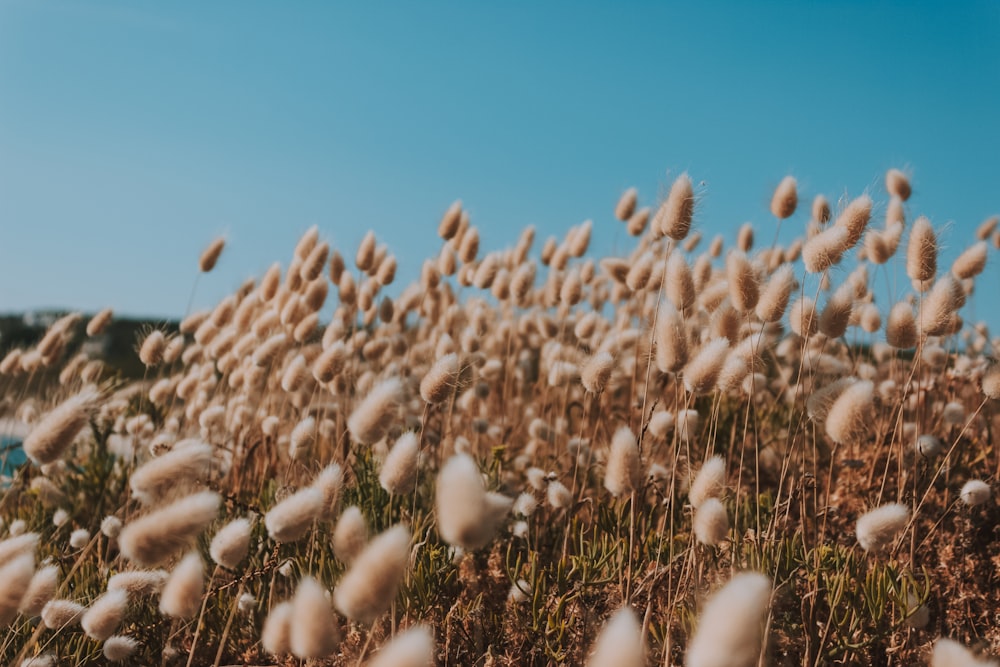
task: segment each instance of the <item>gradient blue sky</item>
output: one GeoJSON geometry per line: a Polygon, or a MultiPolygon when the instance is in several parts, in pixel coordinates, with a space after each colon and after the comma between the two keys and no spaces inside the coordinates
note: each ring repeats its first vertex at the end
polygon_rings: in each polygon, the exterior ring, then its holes
{"type": "MultiPolygon", "coordinates": [[[[209,305],[275,260],[287,262],[297,238],[312,223],[348,257],[369,227],[399,256],[401,278],[414,278],[424,257],[437,253],[436,221],[452,199],[462,198],[489,249],[511,244],[522,226],[533,222],[543,237],[593,217],[595,251],[623,250],[633,243],[610,213],[622,189],[635,184],[644,203],[653,205],[681,170],[704,182],[696,223],[709,237],[753,220],[769,244],[772,221],[767,210],[771,190],[786,173],[797,176],[804,200],[823,192],[833,201],[869,191],[884,210],[882,175],[891,165],[912,169],[914,190],[908,215],[926,214],[941,231],[945,262],[966,245],[979,221],[1000,211],[1000,48],[1000,3],[828,2],[750,3],[439,2],[301,3],[0,0],[0,311],[52,306],[163,316],[181,316],[187,304],[201,248],[220,233],[230,239],[218,269],[199,283],[197,305],[209,305]]],[[[1000,326],[997,292],[981,290],[974,307],[1000,326]]],[[[993,255],[984,282],[1000,286],[1000,264],[993,255]]],[[[808,214],[805,205],[788,226],[802,226],[808,214]]]]}

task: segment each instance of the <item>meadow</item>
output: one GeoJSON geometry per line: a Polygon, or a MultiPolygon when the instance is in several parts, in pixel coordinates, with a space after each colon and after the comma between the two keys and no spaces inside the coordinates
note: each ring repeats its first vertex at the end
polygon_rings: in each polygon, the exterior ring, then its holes
{"type": "MultiPolygon", "coordinates": [[[[11,665],[541,665],[739,667],[758,665],[981,665],[1000,649],[999,511],[991,493],[1000,471],[1000,367],[988,327],[964,318],[970,300],[993,308],[995,287],[976,283],[1000,245],[996,218],[985,220],[968,239],[951,230],[946,243],[965,248],[949,266],[939,258],[942,230],[920,214],[905,173],[890,170],[881,188],[830,204],[822,195],[801,203],[795,178],[786,177],[772,194],[771,222],[707,240],[698,229],[698,192],[685,173],[649,208],[631,188],[609,210],[635,242],[624,256],[591,257],[591,221],[542,241],[529,226],[511,248],[487,250],[460,201],[426,226],[442,243],[410,286],[394,285],[397,259],[372,231],[356,249],[337,248],[314,226],[303,235],[288,259],[178,325],[145,331],[134,348],[145,375],[132,380],[80,346],[103,335],[116,315],[67,313],[33,343],[6,349],[0,367],[0,422],[19,431],[26,460],[8,468],[0,499],[0,657],[11,665]],[[773,241],[778,224],[801,230],[790,245],[773,241]]],[[[192,281],[204,280],[231,249],[217,238],[191,266],[192,281]]]]}

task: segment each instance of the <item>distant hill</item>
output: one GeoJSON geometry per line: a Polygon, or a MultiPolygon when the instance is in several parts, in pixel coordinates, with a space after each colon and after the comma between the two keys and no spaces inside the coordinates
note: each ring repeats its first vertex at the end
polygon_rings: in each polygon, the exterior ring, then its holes
{"type": "MultiPolygon", "coordinates": [[[[143,376],[144,369],[136,353],[138,344],[151,329],[158,328],[168,335],[178,332],[178,321],[171,321],[123,318],[115,317],[100,336],[88,338],[85,332],[86,323],[93,314],[86,314],[78,325],[74,336],[65,354],[71,356],[82,350],[91,358],[100,360],[125,377],[134,378],[143,376]]],[[[34,311],[0,315],[0,359],[14,348],[29,349],[40,341],[49,326],[68,311],[34,311]]]]}

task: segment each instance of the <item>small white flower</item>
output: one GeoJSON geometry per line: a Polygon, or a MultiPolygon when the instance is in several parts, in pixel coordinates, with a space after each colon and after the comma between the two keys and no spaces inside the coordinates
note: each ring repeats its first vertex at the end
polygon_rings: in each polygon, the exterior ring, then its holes
{"type": "Polygon", "coordinates": [[[980,480],[969,480],[962,488],[960,495],[962,502],[969,506],[974,506],[982,504],[988,501],[991,496],[991,489],[988,484],[980,480]]]}
{"type": "Polygon", "coordinates": [[[513,583],[508,594],[508,601],[515,603],[525,602],[532,593],[530,584],[525,579],[520,579],[513,583]]]}
{"type": "Polygon", "coordinates": [[[110,538],[117,538],[123,526],[122,521],[113,515],[109,515],[102,520],[101,527],[101,533],[110,538]]]}
{"type": "Polygon", "coordinates": [[[87,530],[82,528],[73,531],[70,536],[70,546],[76,549],[82,549],[87,545],[90,539],[90,535],[87,530]]]}
{"type": "Polygon", "coordinates": [[[257,600],[251,593],[243,593],[238,600],[238,608],[241,613],[248,614],[252,612],[257,607],[257,600]]]}

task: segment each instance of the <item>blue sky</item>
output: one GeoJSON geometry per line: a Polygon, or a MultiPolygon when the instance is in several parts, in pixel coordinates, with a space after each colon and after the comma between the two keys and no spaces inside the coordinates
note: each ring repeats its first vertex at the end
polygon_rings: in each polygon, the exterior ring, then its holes
{"type": "MultiPolygon", "coordinates": [[[[1000,4],[887,2],[621,3],[570,2],[422,3],[95,2],[0,0],[0,312],[49,306],[94,310],[109,305],[122,313],[178,317],[187,306],[200,249],[221,233],[230,241],[217,270],[199,282],[197,303],[207,306],[274,261],[287,262],[297,238],[312,223],[348,257],[369,227],[398,255],[401,279],[416,277],[422,259],[437,252],[436,224],[442,211],[456,198],[463,199],[489,250],[513,243],[521,227],[532,222],[543,238],[592,217],[595,251],[626,250],[633,242],[610,214],[622,189],[637,185],[642,202],[652,205],[682,170],[703,183],[696,224],[708,237],[752,220],[769,243],[772,220],[767,209],[772,189],[786,173],[798,177],[803,199],[823,192],[833,201],[869,191],[884,210],[882,175],[892,165],[912,170],[914,190],[908,215],[926,214],[941,231],[946,263],[971,239],[975,225],[1000,210],[1000,122],[1000,4]]],[[[981,289],[974,308],[1000,328],[996,297],[981,289]]],[[[1000,263],[993,256],[983,281],[1000,284],[1000,263]]],[[[805,225],[807,206],[784,229],[805,225]]]]}

